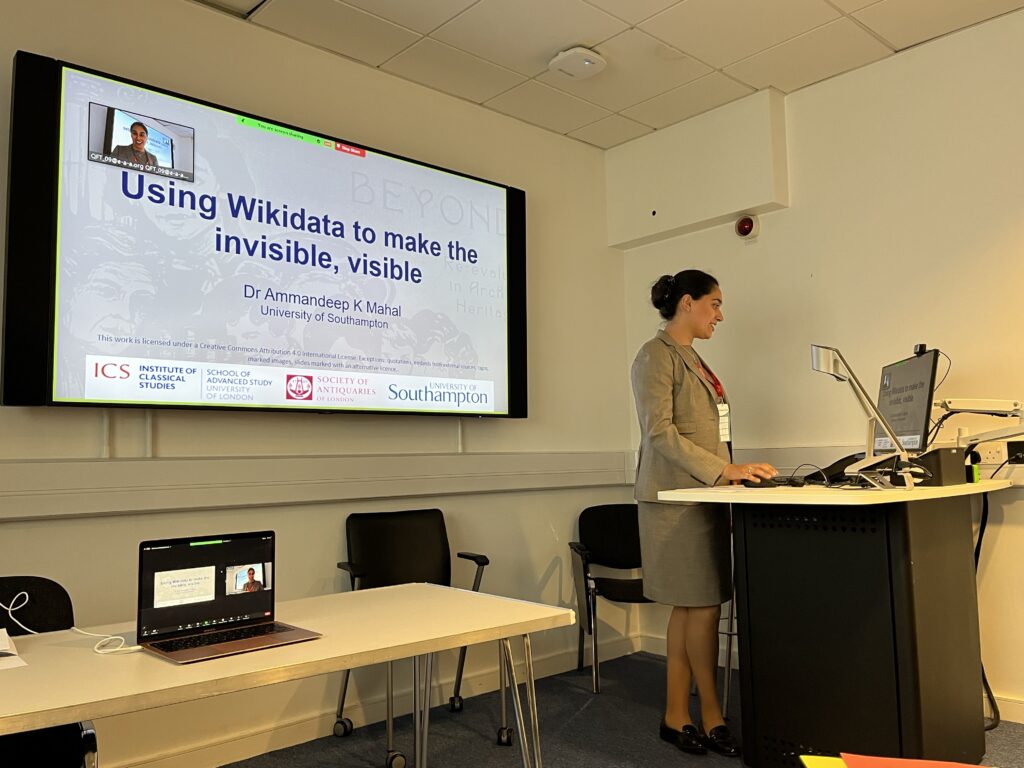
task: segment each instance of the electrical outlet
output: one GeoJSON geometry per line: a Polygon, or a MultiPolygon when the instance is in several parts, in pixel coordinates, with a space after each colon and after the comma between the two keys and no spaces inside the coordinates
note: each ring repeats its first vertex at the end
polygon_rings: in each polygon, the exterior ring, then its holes
{"type": "Polygon", "coordinates": [[[1008,441],[1007,446],[1007,452],[1009,459],[1009,464],[1024,464],[1024,441],[1008,441]]]}
{"type": "Polygon", "coordinates": [[[982,465],[999,465],[1006,461],[1007,455],[1007,443],[1002,441],[990,441],[978,445],[976,449],[980,453],[982,465]]]}

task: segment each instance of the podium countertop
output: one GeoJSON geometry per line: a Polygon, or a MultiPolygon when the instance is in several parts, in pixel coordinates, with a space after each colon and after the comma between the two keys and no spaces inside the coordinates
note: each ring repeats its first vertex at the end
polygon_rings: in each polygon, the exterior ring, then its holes
{"type": "Polygon", "coordinates": [[[766,488],[753,488],[732,485],[669,490],[658,492],[659,501],[678,503],[713,503],[779,505],[847,505],[858,506],[917,501],[978,494],[1005,489],[1012,486],[1010,479],[997,479],[943,486],[916,487],[912,489],[843,489],[812,485],[797,487],[786,486],[766,488]]]}

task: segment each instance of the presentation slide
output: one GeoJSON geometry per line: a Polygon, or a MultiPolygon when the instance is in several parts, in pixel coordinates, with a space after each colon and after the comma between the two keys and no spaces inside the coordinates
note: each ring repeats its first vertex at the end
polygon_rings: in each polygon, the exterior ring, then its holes
{"type": "Polygon", "coordinates": [[[65,67],[63,77],[53,398],[54,402],[360,410],[495,415],[509,413],[506,188],[104,77],[65,67]],[[116,153],[155,156],[156,167],[114,157],[116,153]],[[139,135],[136,122],[146,125],[145,143],[139,135]]]}
{"type": "Polygon", "coordinates": [[[215,600],[215,566],[198,567],[158,572],[154,574],[154,608],[160,608],[215,600]]]}
{"type": "MultiPolygon", "coordinates": [[[[887,371],[883,373],[878,403],[879,409],[898,438],[903,449],[909,451],[923,451],[923,435],[931,412],[932,402],[927,369],[920,371],[910,370],[909,366],[899,369],[900,378],[894,378],[894,374],[887,371]]],[[[885,451],[894,449],[892,442],[878,427],[875,434],[875,450],[885,451]]]]}

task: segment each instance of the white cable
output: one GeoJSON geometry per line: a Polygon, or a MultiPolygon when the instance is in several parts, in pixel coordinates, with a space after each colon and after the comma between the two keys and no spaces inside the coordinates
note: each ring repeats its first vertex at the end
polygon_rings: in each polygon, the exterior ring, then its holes
{"type": "Polygon", "coordinates": [[[20,622],[14,615],[14,611],[23,607],[29,602],[29,596],[27,592],[23,591],[15,595],[11,602],[10,607],[0,602],[0,607],[7,611],[10,619],[25,631],[31,634],[38,634],[37,632],[29,628],[20,622]],[[23,598],[22,602],[18,603],[19,598],[23,598]]]}
{"type": "MultiPolygon", "coordinates": [[[[83,635],[103,638],[92,647],[94,652],[100,654],[107,654],[131,652],[137,651],[142,649],[141,645],[125,646],[126,641],[124,637],[118,635],[98,634],[85,631],[71,626],[71,630],[83,635]],[[107,644],[115,640],[121,641],[118,645],[113,647],[107,647],[107,644]]],[[[29,634],[39,634],[38,632],[22,624],[14,615],[14,611],[23,608],[29,601],[29,595],[25,590],[15,595],[9,606],[0,602],[0,608],[6,610],[10,619],[29,634]]]]}
{"type": "Polygon", "coordinates": [[[141,645],[126,646],[126,640],[123,636],[91,633],[72,626],[71,630],[83,635],[102,638],[93,647],[94,652],[100,654],[126,653],[138,651],[142,649],[141,645]],[[120,641],[118,645],[111,647],[107,647],[106,644],[115,640],[120,641]]]}

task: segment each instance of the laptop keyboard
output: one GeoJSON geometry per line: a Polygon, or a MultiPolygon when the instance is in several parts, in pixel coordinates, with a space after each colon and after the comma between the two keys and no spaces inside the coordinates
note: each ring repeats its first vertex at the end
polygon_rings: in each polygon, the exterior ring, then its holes
{"type": "Polygon", "coordinates": [[[288,631],[292,628],[278,623],[256,625],[161,641],[151,642],[152,646],[160,651],[171,652],[192,648],[201,647],[238,640],[246,639],[288,631]]]}

